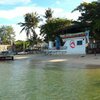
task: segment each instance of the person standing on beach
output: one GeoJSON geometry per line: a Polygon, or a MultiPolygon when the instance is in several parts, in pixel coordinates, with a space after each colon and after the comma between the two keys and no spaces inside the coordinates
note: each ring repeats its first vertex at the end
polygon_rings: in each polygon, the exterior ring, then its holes
{"type": "Polygon", "coordinates": [[[56,37],[56,42],[55,40],[56,49],[59,50],[60,48],[61,42],[60,44],[60,39],[57,35],[56,37]]]}

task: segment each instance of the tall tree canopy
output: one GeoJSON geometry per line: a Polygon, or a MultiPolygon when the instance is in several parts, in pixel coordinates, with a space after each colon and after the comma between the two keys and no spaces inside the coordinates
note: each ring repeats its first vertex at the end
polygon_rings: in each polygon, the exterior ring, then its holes
{"type": "Polygon", "coordinates": [[[81,3],[77,8],[72,11],[74,11],[78,10],[81,14],[81,15],[78,20],[82,22],[83,23],[91,23],[91,24],[93,27],[93,29],[99,29],[100,31],[100,3],[96,2],[89,3],[83,2],[85,3],[81,3]]]}
{"type": "Polygon", "coordinates": [[[83,2],[85,3],[81,3],[77,8],[72,11],[74,11],[78,10],[81,14],[81,15],[78,20],[83,24],[87,25],[88,24],[90,26],[91,30],[96,32],[97,34],[96,38],[97,37],[100,36],[100,3],[98,2],[93,2],[89,3],[83,2]]]}
{"type": "Polygon", "coordinates": [[[29,34],[30,36],[32,32],[33,37],[37,36],[36,35],[35,29],[38,25],[40,19],[39,18],[38,14],[36,12],[34,13],[28,13],[24,15],[24,22],[17,23],[22,27],[21,33],[23,31],[25,31],[28,38],[29,34]]]}
{"type": "Polygon", "coordinates": [[[41,35],[45,36],[45,38],[49,40],[54,38],[56,36],[62,33],[57,33],[58,31],[63,29],[67,26],[71,25],[71,22],[73,21],[70,20],[58,18],[54,18],[48,21],[47,22],[47,23],[41,26],[40,31],[41,35]]]}
{"type": "Polygon", "coordinates": [[[51,19],[52,17],[53,12],[49,7],[45,12],[45,16],[44,16],[47,20],[47,21],[51,19]]]}
{"type": "Polygon", "coordinates": [[[0,29],[0,43],[5,44],[12,44],[10,43],[14,42],[15,38],[15,33],[12,26],[1,26],[0,29]]]}

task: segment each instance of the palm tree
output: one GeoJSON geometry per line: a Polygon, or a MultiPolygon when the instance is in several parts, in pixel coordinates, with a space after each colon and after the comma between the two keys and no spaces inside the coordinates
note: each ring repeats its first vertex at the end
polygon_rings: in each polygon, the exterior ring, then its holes
{"type": "Polygon", "coordinates": [[[35,28],[37,27],[40,19],[39,18],[39,17],[36,12],[34,13],[28,13],[24,15],[24,22],[21,22],[17,24],[21,26],[19,27],[22,27],[22,31],[21,29],[20,33],[23,31],[25,31],[28,38],[30,34],[31,37],[31,31],[33,35],[34,38],[36,35],[35,28]]]}
{"type": "Polygon", "coordinates": [[[13,41],[14,43],[15,38],[15,34],[12,26],[1,26],[0,29],[0,42],[2,42],[4,44],[12,44],[13,41]]]}
{"type": "Polygon", "coordinates": [[[47,21],[51,19],[52,17],[53,12],[49,7],[45,12],[45,16],[44,16],[47,20],[47,21]]]}

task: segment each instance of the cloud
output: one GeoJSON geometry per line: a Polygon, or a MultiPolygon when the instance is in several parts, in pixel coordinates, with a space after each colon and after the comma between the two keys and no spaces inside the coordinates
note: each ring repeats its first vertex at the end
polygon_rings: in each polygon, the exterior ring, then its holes
{"type": "Polygon", "coordinates": [[[31,0],[0,0],[0,5],[16,5],[14,4],[22,3],[26,4],[31,2],[31,0]]]}
{"type": "Polygon", "coordinates": [[[37,13],[38,11],[41,16],[45,10],[46,9],[41,7],[37,7],[34,5],[31,6],[15,7],[17,8],[10,10],[0,10],[0,18],[11,19],[18,17],[22,17],[23,15],[27,13],[34,12],[36,11],[37,13]]]}
{"type": "Polygon", "coordinates": [[[89,3],[93,1],[98,1],[96,0],[82,0],[82,2],[86,2],[89,3]]]}
{"type": "MultiPolygon", "coordinates": [[[[17,24],[13,24],[11,25],[13,28],[14,29],[15,33],[16,36],[15,37],[16,40],[27,40],[27,37],[25,31],[22,31],[20,34],[21,29],[23,29],[18,25],[17,24]]],[[[40,29],[39,28],[36,28],[35,32],[36,31],[37,34],[39,37],[41,36],[39,35],[40,34],[40,29]]],[[[9,24],[10,25],[10,24],[9,24]]]]}
{"type": "Polygon", "coordinates": [[[15,32],[16,37],[15,35],[16,40],[26,40],[27,39],[26,34],[24,31],[21,33],[20,32],[22,28],[18,25],[14,24],[10,25],[12,26],[15,32]]]}
{"type": "Polygon", "coordinates": [[[56,17],[65,18],[72,20],[77,20],[78,18],[81,14],[77,11],[73,12],[74,13],[68,12],[67,12],[64,10],[59,8],[55,8],[54,11],[54,16],[52,17],[56,17]]]}
{"type": "MultiPolygon", "coordinates": [[[[77,17],[81,15],[80,14],[79,12],[75,12],[73,13],[67,12],[60,8],[55,8],[51,9],[55,11],[54,12],[53,17],[58,17],[71,19],[76,20],[79,18],[77,17]]],[[[21,29],[21,27],[17,25],[12,25],[14,28],[16,35],[16,40],[25,40],[26,38],[26,34],[24,30],[21,34],[19,34],[21,29]]],[[[36,7],[35,8],[34,6],[34,11],[39,12],[39,16],[40,14],[43,18],[44,13],[46,8],[36,7]]],[[[32,10],[33,8],[27,8],[25,7],[21,9],[20,8],[21,12],[26,13],[22,11],[24,10],[24,8],[28,9],[25,11],[32,12],[32,10]]],[[[36,31],[38,34],[40,33],[39,28],[37,28],[36,31]]],[[[39,23],[42,24],[43,24],[43,22],[39,23]]],[[[20,11],[19,10],[19,12],[20,12],[20,11]]]]}
{"type": "Polygon", "coordinates": [[[72,13],[66,13],[66,17],[69,19],[73,20],[77,20],[79,16],[81,16],[80,12],[76,11],[72,13]]]}
{"type": "MultiPolygon", "coordinates": [[[[37,5],[33,5],[31,6],[17,7],[15,9],[9,10],[0,10],[0,18],[11,20],[15,19],[13,18],[23,17],[24,14],[33,12],[37,12],[40,16],[44,16],[45,10],[48,8],[43,7],[35,6],[37,5]]],[[[66,12],[64,9],[60,8],[52,8],[53,12],[54,10],[53,16],[56,17],[64,17],[62,18],[67,17],[68,19],[72,19],[76,20],[79,15],[78,11],[76,14],[76,12],[72,13],[70,12],[66,12]]]]}
{"type": "MultiPolygon", "coordinates": [[[[43,17],[45,13],[45,10],[48,8],[38,6],[34,4],[34,5],[19,7],[17,7],[13,9],[9,10],[0,10],[0,18],[1,18],[9,20],[13,20],[17,19],[16,23],[13,23],[12,26],[14,28],[16,36],[16,40],[25,40],[26,38],[26,33],[23,31],[20,35],[20,31],[22,28],[18,25],[16,24],[21,21],[23,22],[24,21],[20,19],[24,17],[22,16],[27,13],[35,12],[39,13],[37,14],[40,15],[43,19],[43,17]]],[[[70,12],[66,12],[64,9],[60,8],[52,8],[53,12],[54,10],[53,17],[58,17],[72,19],[76,20],[80,14],[77,12],[72,13],[70,12]]],[[[39,29],[35,30],[38,32],[39,35],[39,29]]],[[[42,22],[38,24],[43,24],[43,22],[42,22]]],[[[5,22],[8,24],[10,23],[5,22]]]]}

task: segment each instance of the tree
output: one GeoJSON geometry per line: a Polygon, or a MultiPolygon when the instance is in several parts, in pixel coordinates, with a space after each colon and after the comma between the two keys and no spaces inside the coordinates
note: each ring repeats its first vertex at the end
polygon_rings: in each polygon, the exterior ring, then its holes
{"type": "Polygon", "coordinates": [[[32,32],[32,36],[35,37],[36,35],[36,34],[35,30],[38,25],[40,19],[39,18],[38,14],[36,12],[34,13],[28,13],[24,15],[24,22],[21,22],[17,24],[20,25],[22,28],[21,32],[24,31],[26,32],[27,37],[29,37],[29,34],[30,36],[32,32]]]}
{"type": "Polygon", "coordinates": [[[88,25],[90,27],[91,31],[94,31],[98,34],[94,35],[97,36],[94,38],[98,38],[99,37],[100,39],[100,3],[98,2],[93,2],[89,3],[83,2],[85,3],[81,3],[77,8],[72,11],[74,11],[78,10],[81,14],[81,15],[78,20],[83,24],[85,24],[87,26],[88,25]]]}
{"type": "Polygon", "coordinates": [[[17,52],[23,51],[24,47],[23,49],[24,45],[23,47],[24,41],[20,40],[19,40],[15,42],[15,47],[17,52]]]}
{"type": "Polygon", "coordinates": [[[13,26],[1,26],[0,29],[0,39],[2,44],[11,44],[11,46],[14,41],[15,39],[15,33],[12,27],[13,26]]]}
{"type": "Polygon", "coordinates": [[[54,18],[52,19],[47,22],[45,23],[47,24],[42,25],[40,29],[40,31],[41,35],[45,36],[45,40],[48,41],[49,40],[53,40],[56,36],[62,34],[57,32],[60,30],[62,30],[67,26],[71,25],[72,21],[70,20],[58,18],[54,18]]]}
{"type": "Polygon", "coordinates": [[[36,36],[37,37],[32,37],[29,39],[28,40],[29,43],[32,48],[34,43],[36,46],[40,43],[42,43],[42,39],[40,39],[40,38],[36,36]]]}
{"type": "Polygon", "coordinates": [[[53,12],[49,7],[45,12],[45,16],[44,16],[47,20],[48,22],[52,17],[53,12]]]}

